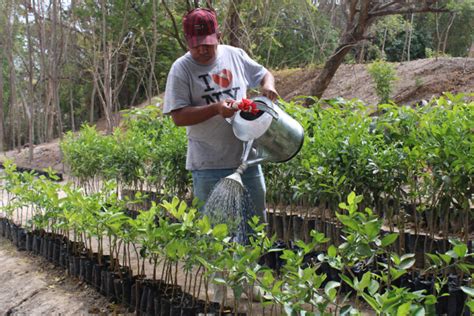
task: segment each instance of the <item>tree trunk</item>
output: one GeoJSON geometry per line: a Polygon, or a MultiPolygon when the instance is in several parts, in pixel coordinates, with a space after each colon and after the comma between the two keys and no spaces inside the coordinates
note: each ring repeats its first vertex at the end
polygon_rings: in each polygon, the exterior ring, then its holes
{"type": "Polygon", "coordinates": [[[446,53],[446,49],[449,36],[449,33],[452,26],[454,22],[456,15],[456,13],[452,13],[450,16],[450,20],[448,25],[446,29],[443,43],[443,47],[442,50],[443,54],[446,53]]]}
{"type": "MultiPolygon", "coordinates": [[[[59,88],[60,88],[59,71],[61,63],[63,47],[63,36],[58,38],[58,19],[62,19],[58,13],[58,4],[57,0],[52,0],[53,4],[52,35],[52,56],[53,60],[52,65],[52,74],[51,78],[53,91],[53,105],[54,107],[53,112],[55,116],[57,123],[57,132],[59,137],[62,138],[63,127],[62,116],[62,112],[60,107],[59,88]]],[[[62,33],[62,27],[61,30],[62,33]]]]}
{"type": "Polygon", "coordinates": [[[435,55],[437,60],[439,55],[441,44],[441,36],[439,28],[439,14],[436,13],[435,16],[436,34],[436,38],[437,42],[435,55]]]}
{"type": "Polygon", "coordinates": [[[411,44],[412,40],[413,30],[414,14],[411,14],[410,25],[408,32],[409,31],[408,43],[407,48],[407,61],[410,61],[411,59],[411,44]]]}
{"type": "MultiPolygon", "coordinates": [[[[310,90],[310,95],[319,98],[321,98],[325,90],[326,90],[330,83],[338,68],[342,63],[345,57],[352,47],[352,45],[346,44],[341,44],[333,55],[329,57],[324,66],[321,72],[318,76],[315,82],[312,86],[310,90]]],[[[309,100],[308,100],[309,104],[313,103],[309,100]]]]}
{"type": "Polygon", "coordinates": [[[74,106],[73,93],[72,89],[69,89],[70,93],[69,94],[70,114],[70,119],[71,129],[74,133],[76,131],[75,122],[74,106]]]}
{"type": "Polygon", "coordinates": [[[39,81],[43,90],[41,94],[42,96],[42,102],[39,102],[38,114],[36,119],[38,122],[37,130],[38,142],[40,143],[44,142],[48,139],[47,130],[48,130],[49,118],[51,110],[51,100],[52,100],[49,81],[49,69],[47,56],[45,22],[43,8],[42,2],[37,3],[33,0],[33,7],[35,11],[35,22],[37,30],[37,36],[39,44],[39,81]]]}
{"type": "MultiPolygon", "coordinates": [[[[36,105],[35,99],[33,81],[34,68],[33,59],[33,47],[31,39],[30,25],[29,16],[29,11],[25,9],[25,16],[27,40],[28,50],[28,88],[28,93],[27,102],[24,107],[30,107],[25,109],[29,115],[28,116],[28,132],[29,154],[29,160],[30,164],[33,160],[34,152],[33,144],[34,146],[34,133],[35,103],[36,105]]],[[[31,7],[31,4],[28,5],[31,7]]]]}
{"type": "Polygon", "coordinates": [[[239,8],[243,0],[232,0],[229,1],[227,18],[226,19],[225,29],[224,33],[228,36],[229,45],[242,48],[240,39],[241,31],[241,27],[239,13],[239,8]]]}
{"type": "Polygon", "coordinates": [[[153,22],[152,31],[153,32],[152,37],[153,38],[149,60],[150,62],[150,67],[148,79],[147,94],[148,104],[151,104],[152,98],[155,92],[158,93],[159,91],[158,83],[157,83],[155,71],[156,55],[156,51],[158,39],[157,24],[157,0],[152,0],[152,11],[153,9],[152,18],[152,24],[153,22]]]}
{"type": "Polygon", "coordinates": [[[12,19],[13,11],[13,6],[14,4],[12,0],[9,0],[7,4],[5,24],[5,53],[7,58],[9,70],[10,98],[10,104],[8,116],[9,121],[9,125],[12,133],[11,138],[13,147],[17,147],[18,151],[20,150],[21,146],[21,120],[19,115],[21,111],[17,111],[18,104],[17,103],[16,78],[16,72],[13,55],[13,25],[10,23],[14,23],[14,19],[12,19]]]}
{"type": "Polygon", "coordinates": [[[386,55],[385,52],[385,47],[387,35],[388,29],[386,26],[384,30],[383,40],[382,44],[381,51],[383,58],[384,60],[386,55]]]}
{"type": "MultiPolygon", "coordinates": [[[[3,64],[5,56],[4,55],[5,49],[6,49],[4,44],[6,39],[4,38],[5,34],[5,33],[1,34],[0,35],[0,66],[0,80],[0,151],[4,151],[6,149],[4,141],[5,141],[4,126],[5,119],[4,114],[4,85],[3,68],[3,64]]],[[[0,6],[0,8],[3,13],[4,9],[3,6],[0,6]]]]}
{"type": "MultiPolygon", "coordinates": [[[[327,88],[338,68],[342,63],[345,57],[352,47],[362,40],[366,31],[370,24],[369,16],[368,14],[370,5],[368,0],[363,0],[359,4],[355,1],[347,2],[347,23],[345,32],[341,39],[340,44],[336,49],[334,54],[329,57],[320,73],[312,86],[310,90],[310,94],[320,99],[327,88]]],[[[305,105],[309,105],[313,103],[312,99],[308,99],[305,105]]]]}
{"type": "Polygon", "coordinates": [[[90,100],[89,119],[89,123],[93,124],[95,117],[95,101],[97,89],[97,86],[94,82],[90,100]]]}
{"type": "MultiPolygon", "coordinates": [[[[3,75],[3,71],[1,71],[0,74],[0,151],[4,151],[5,150],[4,141],[4,104],[3,100],[4,96],[3,94],[4,88],[3,75]]],[[[0,36],[0,65],[3,65],[3,55],[4,49],[3,40],[0,36]]]]}

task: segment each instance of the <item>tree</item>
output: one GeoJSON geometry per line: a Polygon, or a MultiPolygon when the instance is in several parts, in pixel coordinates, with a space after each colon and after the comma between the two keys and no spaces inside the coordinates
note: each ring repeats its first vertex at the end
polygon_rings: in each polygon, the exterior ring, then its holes
{"type": "MultiPolygon", "coordinates": [[[[310,95],[320,98],[328,86],[338,68],[342,63],[345,57],[351,49],[366,37],[366,33],[370,26],[378,19],[385,16],[397,14],[404,14],[434,12],[445,12],[448,10],[441,5],[439,0],[395,0],[391,1],[379,0],[341,0],[341,7],[346,17],[346,26],[340,39],[338,47],[325,63],[323,69],[316,79],[310,90],[310,95]]],[[[307,105],[313,103],[314,99],[307,99],[307,105]]]]}
{"type": "Polygon", "coordinates": [[[4,151],[4,88],[3,63],[3,50],[4,52],[3,44],[3,40],[0,36],[0,90],[0,151],[4,151]]]}

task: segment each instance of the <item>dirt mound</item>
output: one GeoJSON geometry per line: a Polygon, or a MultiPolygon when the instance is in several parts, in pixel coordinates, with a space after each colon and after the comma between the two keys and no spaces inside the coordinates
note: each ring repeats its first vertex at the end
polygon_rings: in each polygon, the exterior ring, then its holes
{"type": "MultiPolygon", "coordinates": [[[[396,69],[398,79],[395,83],[392,98],[397,104],[413,104],[423,99],[427,100],[439,96],[444,92],[457,93],[474,93],[474,58],[439,58],[437,59],[424,59],[394,64],[396,69]]],[[[325,98],[342,97],[346,99],[358,98],[369,104],[375,104],[378,100],[371,77],[368,73],[366,64],[347,64],[341,66],[337,71],[331,83],[323,96],[325,98]]],[[[310,88],[319,73],[320,69],[312,68],[294,69],[277,71],[275,75],[277,88],[283,99],[288,100],[300,95],[309,95],[310,88]]]]}
{"type": "MultiPolygon", "coordinates": [[[[455,93],[474,93],[474,58],[439,58],[437,59],[423,59],[395,64],[398,79],[395,84],[392,99],[399,104],[414,104],[423,99],[427,100],[441,95],[445,92],[455,93]]],[[[376,104],[378,100],[373,83],[368,73],[366,64],[347,64],[341,65],[323,96],[325,98],[341,97],[347,99],[358,98],[369,104],[376,104]]],[[[25,148],[19,151],[15,150],[4,153],[0,160],[13,159],[17,165],[39,169],[50,167],[59,172],[64,172],[59,149],[59,140],[55,140],[49,143],[35,146],[34,151],[34,161],[29,161],[29,149],[25,148]]],[[[298,69],[291,69],[275,71],[276,87],[283,99],[288,101],[297,96],[309,95],[310,88],[319,73],[320,69],[313,67],[298,69]]],[[[100,130],[105,130],[105,120],[98,120],[96,127],[100,130]]],[[[157,103],[158,99],[154,99],[152,103],[157,103]]]]}

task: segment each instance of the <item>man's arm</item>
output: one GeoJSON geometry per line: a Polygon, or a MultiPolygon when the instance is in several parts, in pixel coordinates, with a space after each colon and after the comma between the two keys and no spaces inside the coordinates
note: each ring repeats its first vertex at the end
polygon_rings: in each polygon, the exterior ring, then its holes
{"type": "Polygon", "coordinates": [[[273,101],[274,101],[279,97],[278,93],[275,88],[275,81],[274,77],[271,73],[270,71],[267,71],[260,84],[261,84],[261,93],[268,98],[273,101]]]}
{"type": "Polygon", "coordinates": [[[187,106],[170,112],[174,122],[178,126],[188,126],[197,124],[205,121],[215,116],[216,115],[220,115],[224,118],[228,118],[233,116],[236,110],[232,109],[226,101],[219,101],[221,102],[213,103],[208,105],[196,106],[187,106]]]}

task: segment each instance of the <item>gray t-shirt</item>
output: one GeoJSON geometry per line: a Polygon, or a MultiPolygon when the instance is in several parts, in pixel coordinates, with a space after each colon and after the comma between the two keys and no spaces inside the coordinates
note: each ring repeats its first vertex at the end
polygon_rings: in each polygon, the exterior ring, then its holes
{"type": "MultiPolygon", "coordinates": [[[[241,49],[225,45],[219,45],[215,62],[210,65],[202,65],[193,60],[189,52],[174,62],[168,75],[164,103],[164,113],[167,114],[174,110],[189,106],[199,106],[213,103],[230,98],[238,100],[246,97],[246,89],[258,86],[267,72],[265,68],[253,60],[241,49]]],[[[233,133],[231,124],[218,114],[204,122],[187,127],[188,146],[187,153],[186,169],[193,170],[235,168],[239,167],[243,146],[241,141],[237,139],[233,133]]]]}

